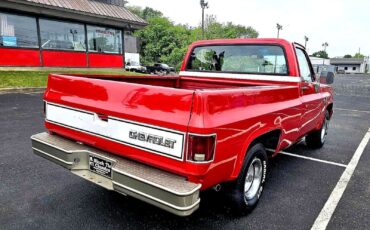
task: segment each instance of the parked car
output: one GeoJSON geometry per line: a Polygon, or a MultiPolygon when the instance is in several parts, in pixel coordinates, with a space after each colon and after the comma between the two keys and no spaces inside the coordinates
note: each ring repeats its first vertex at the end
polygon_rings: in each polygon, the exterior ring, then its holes
{"type": "Polygon", "coordinates": [[[170,67],[169,65],[161,63],[157,63],[152,66],[146,66],[147,70],[147,73],[154,74],[168,74],[172,72],[175,72],[175,68],[174,67],[170,67]]]}
{"type": "Polygon", "coordinates": [[[199,192],[212,188],[216,190],[225,189],[225,195],[238,213],[244,214],[254,209],[261,197],[267,178],[269,158],[305,138],[308,147],[319,148],[324,145],[333,111],[333,90],[328,84],[333,83],[333,72],[323,72],[320,78],[315,75],[308,56],[303,46],[280,39],[237,39],[227,40],[199,41],[190,46],[179,75],[165,78],[157,76],[123,76],[110,79],[105,76],[72,75],[50,74],[44,98],[45,112],[45,126],[48,131],[31,137],[34,153],[68,169],[74,174],[100,186],[144,201],[177,215],[184,216],[192,214],[200,205],[199,192]]]}
{"type": "Polygon", "coordinates": [[[135,72],[142,73],[146,73],[147,71],[146,67],[139,65],[141,64],[137,64],[131,65],[130,63],[126,63],[125,68],[126,71],[135,72]]]}
{"type": "Polygon", "coordinates": [[[345,74],[346,73],[345,70],[341,69],[336,71],[338,72],[336,73],[341,74],[345,74]]]}

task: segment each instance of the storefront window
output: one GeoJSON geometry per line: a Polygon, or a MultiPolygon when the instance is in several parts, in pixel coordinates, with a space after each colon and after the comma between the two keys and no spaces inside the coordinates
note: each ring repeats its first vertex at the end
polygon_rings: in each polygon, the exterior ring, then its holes
{"type": "Polygon", "coordinates": [[[81,24],[70,23],[50,20],[40,19],[41,43],[41,47],[44,49],[70,50],[75,51],[86,51],[85,38],[85,33],[84,26],[81,24]]]}
{"type": "Polygon", "coordinates": [[[4,13],[0,13],[0,47],[17,47],[34,48],[38,48],[38,37],[37,32],[36,19],[32,17],[28,17],[4,13]]]}
{"type": "Polygon", "coordinates": [[[88,37],[89,52],[111,53],[118,54],[122,54],[122,34],[120,30],[117,30],[109,28],[90,26],[87,27],[88,37]]]}

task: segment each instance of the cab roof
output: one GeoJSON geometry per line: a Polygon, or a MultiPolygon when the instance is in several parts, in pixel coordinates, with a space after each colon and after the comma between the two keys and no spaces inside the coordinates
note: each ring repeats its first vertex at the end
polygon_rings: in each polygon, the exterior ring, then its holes
{"type": "Polygon", "coordinates": [[[199,46],[210,45],[237,44],[278,44],[284,46],[288,45],[292,45],[292,43],[284,39],[270,38],[249,38],[247,39],[223,39],[207,40],[203,40],[197,41],[192,44],[192,46],[199,46]]]}

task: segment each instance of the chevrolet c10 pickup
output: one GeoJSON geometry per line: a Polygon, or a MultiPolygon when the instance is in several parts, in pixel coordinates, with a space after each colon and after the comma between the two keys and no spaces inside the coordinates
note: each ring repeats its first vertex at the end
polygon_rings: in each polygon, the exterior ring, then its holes
{"type": "Polygon", "coordinates": [[[190,46],[183,62],[179,76],[126,76],[50,74],[44,98],[45,124],[47,131],[31,137],[34,153],[68,169],[74,174],[107,189],[131,196],[180,216],[190,215],[200,207],[200,191],[210,189],[223,190],[225,199],[230,199],[230,206],[240,214],[248,213],[256,207],[265,185],[269,159],[285,149],[302,140],[311,148],[319,148],[324,145],[333,111],[333,92],[330,86],[334,79],[334,74],[330,72],[315,74],[304,46],[281,39],[234,39],[196,42],[190,46]]]}

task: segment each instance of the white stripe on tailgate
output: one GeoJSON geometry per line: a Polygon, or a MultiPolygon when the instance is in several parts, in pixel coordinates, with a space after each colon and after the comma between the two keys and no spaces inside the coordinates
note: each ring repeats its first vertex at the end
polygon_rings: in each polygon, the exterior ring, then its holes
{"type": "Polygon", "coordinates": [[[46,118],[48,122],[54,123],[74,129],[82,131],[108,139],[124,143],[133,147],[180,160],[183,159],[184,143],[184,133],[169,130],[158,127],[148,126],[134,122],[128,121],[113,117],[109,117],[107,121],[102,120],[94,113],[61,106],[54,104],[46,103],[46,118]]]}
{"type": "Polygon", "coordinates": [[[300,77],[290,76],[270,75],[259,75],[247,74],[227,73],[203,72],[182,71],[181,71],[179,74],[180,76],[199,77],[220,78],[234,79],[253,80],[275,81],[282,82],[301,82],[301,78],[300,77]]]}

